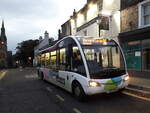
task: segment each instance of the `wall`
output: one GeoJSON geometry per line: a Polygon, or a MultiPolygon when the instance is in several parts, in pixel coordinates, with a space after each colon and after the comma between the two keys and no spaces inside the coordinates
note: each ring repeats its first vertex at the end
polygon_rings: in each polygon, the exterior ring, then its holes
{"type": "Polygon", "coordinates": [[[121,32],[125,32],[134,30],[138,28],[138,5],[134,5],[132,6],[127,8],[121,11],[121,32]]]}
{"type": "Polygon", "coordinates": [[[110,1],[106,0],[103,0],[103,10],[106,11],[113,12],[121,10],[120,9],[120,0],[108,0],[110,1]]]}
{"type": "Polygon", "coordinates": [[[72,19],[70,20],[71,24],[71,35],[76,35],[76,27],[77,29],[76,24],[76,20],[74,19],[72,19]]]}
{"type": "MultiPolygon", "coordinates": [[[[102,12],[101,10],[102,15],[105,15],[110,16],[110,21],[109,28],[110,26],[109,33],[109,38],[111,35],[112,38],[116,38],[120,32],[120,2],[121,4],[120,0],[109,0],[109,2],[106,0],[104,0],[103,3],[102,12]]],[[[107,33],[106,36],[108,35],[107,33]]]]}
{"type": "Polygon", "coordinates": [[[89,26],[83,29],[78,32],[77,31],[77,35],[82,36],[84,36],[84,31],[87,30],[87,36],[99,37],[98,36],[98,28],[97,23],[94,23],[89,26]]]}
{"type": "Polygon", "coordinates": [[[71,35],[71,23],[69,19],[67,22],[65,22],[62,26],[61,24],[62,36],[63,37],[70,35],[71,35]]]}

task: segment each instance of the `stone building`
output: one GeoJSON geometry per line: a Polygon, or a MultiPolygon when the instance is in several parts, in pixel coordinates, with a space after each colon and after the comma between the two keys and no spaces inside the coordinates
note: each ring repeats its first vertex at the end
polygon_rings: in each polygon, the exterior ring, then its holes
{"type": "Polygon", "coordinates": [[[6,68],[7,66],[7,38],[5,32],[4,21],[2,21],[1,33],[0,38],[0,70],[2,68],[6,68]]]}
{"type": "Polygon", "coordinates": [[[127,63],[127,67],[129,71],[130,74],[134,76],[134,75],[139,76],[149,76],[150,72],[150,0],[121,0],[121,32],[119,36],[119,39],[123,48],[125,55],[127,63]]]}
{"type": "Polygon", "coordinates": [[[63,24],[61,29],[62,33],[64,33],[63,36],[73,35],[88,36],[98,37],[102,38],[107,37],[112,38],[116,38],[117,40],[118,35],[120,32],[120,0],[109,0],[109,2],[106,0],[87,0],[87,2],[83,8],[82,8],[78,11],[77,12],[74,10],[73,14],[67,22],[63,24]],[[65,27],[63,27],[64,26],[65,24],[65,27]],[[63,29],[66,28],[65,30],[63,29]]]}

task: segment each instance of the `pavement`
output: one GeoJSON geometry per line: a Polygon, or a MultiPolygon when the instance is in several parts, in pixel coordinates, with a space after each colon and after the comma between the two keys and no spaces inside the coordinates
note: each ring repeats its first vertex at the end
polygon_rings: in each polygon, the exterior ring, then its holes
{"type": "Polygon", "coordinates": [[[150,99],[150,79],[141,77],[130,77],[129,84],[127,88],[125,89],[128,90],[130,92],[134,93],[134,94],[142,96],[150,99]]]}
{"type": "Polygon", "coordinates": [[[0,70],[0,80],[1,80],[7,71],[8,70],[0,70]]]}

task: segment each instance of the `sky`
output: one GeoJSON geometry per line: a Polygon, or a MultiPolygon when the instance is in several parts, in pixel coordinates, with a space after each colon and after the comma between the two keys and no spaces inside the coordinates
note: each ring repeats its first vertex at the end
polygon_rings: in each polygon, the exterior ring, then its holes
{"type": "Polygon", "coordinates": [[[58,29],[60,29],[61,25],[67,21],[73,13],[74,8],[77,12],[80,9],[85,5],[87,0],[0,0],[0,28],[1,26],[2,20],[4,20],[5,27],[7,39],[8,41],[8,50],[15,52],[15,47],[16,49],[17,44],[23,41],[31,39],[37,39],[40,37],[38,36],[43,36],[45,31],[48,31],[50,37],[54,37],[54,39],[57,39],[58,35],[58,29]]]}

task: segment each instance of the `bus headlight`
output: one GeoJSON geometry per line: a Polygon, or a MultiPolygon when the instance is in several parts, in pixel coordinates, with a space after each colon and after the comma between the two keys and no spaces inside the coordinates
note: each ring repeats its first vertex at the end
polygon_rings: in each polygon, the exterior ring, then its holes
{"type": "Polygon", "coordinates": [[[89,87],[95,87],[100,86],[100,83],[95,81],[89,81],[89,87]]]}
{"type": "Polygon", "coordinates": [[[129,80],[129,76],[125,76],[124,80],[127,81],[129,80]]]}

